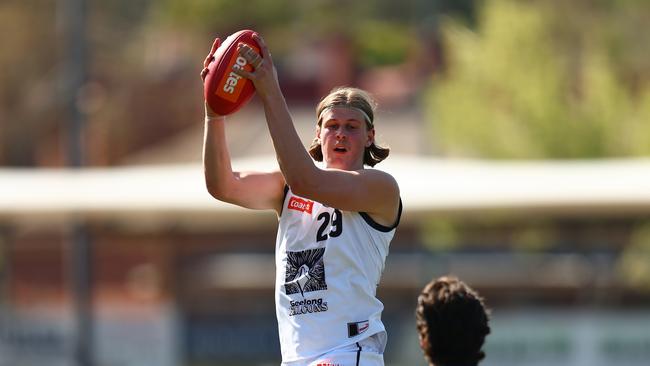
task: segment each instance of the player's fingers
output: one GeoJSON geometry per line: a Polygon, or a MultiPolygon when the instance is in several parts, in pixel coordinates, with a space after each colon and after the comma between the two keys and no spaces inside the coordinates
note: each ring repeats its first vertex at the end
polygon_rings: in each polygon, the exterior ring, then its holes
{"type": "Polygon", "coordinates": [[[253,72],[246,71],[244,68],[235,68],[231,71],[247,79],[254,80],[255,78],[255,76],[253,72]]]}
{"type": "Polygon", "coordinates": [[[211,49],[204,61],[204,67],[207,67],[214,59],[214,54],[218,48],[220,46],[221,42],[220,38],[216,37],[212,45],[211,49]]]}
{"type": "Polygon", "coordinates": [[[215,55],[214,54],[220,45],[221,43],[221,41],[219,37],[216,37],[211,48],[210,54],[213,55],[215,55]]]}
{"type": "Polygon", "coordinates": [[[238,53],[251,65],[256,69],[261,65],[262,59],[260,55],[248,45],[241,42],[238,46],[238,53]]]}
{"type": "Polygon", "coordinates": [[[269,49],[260,35],[256,33],[255,32],[252,36],[255,41],[257,42],[260,47],[262,58],[266,59],[271,60],[271,55],[269,49]]]}
{"type": "Polygon", "coordinates": [[[200,75],[202,80],[205,80],[206,75],[207,76],[209,69],[206,67],[204,67],[201,72],[200,75]]]}
{"type": "Polygon", "coordinates": [[[212,55],[208,55],[204,60],[203,64],[204,68],[208,66],[214,59],[214,56],[212,55]]]}
{"type": "Polygon", "coordinates": [[[254,68],[255,69],[259,69],[262,64],[263,61],[261,57],[257,54],[253,55],[255,56],[252,56],[251,64],[254,68]]]}

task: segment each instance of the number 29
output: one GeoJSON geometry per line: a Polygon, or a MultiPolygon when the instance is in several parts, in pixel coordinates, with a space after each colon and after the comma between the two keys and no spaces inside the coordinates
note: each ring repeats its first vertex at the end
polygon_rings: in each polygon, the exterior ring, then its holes
{"type": "Polygon", "coordinates": [[[318,217],[318,221],[323,221],[320,225],[317,232],[316,241],[321,241],[326,240],[330,237],[338,237],[342,232],[342,213],[337,209],[335,209],[331,216],[329,212],[324,212],[320,213],[318,217]],[[331,229],[328,234],[325,231],[329,226],[331,220],[331,229]]]}

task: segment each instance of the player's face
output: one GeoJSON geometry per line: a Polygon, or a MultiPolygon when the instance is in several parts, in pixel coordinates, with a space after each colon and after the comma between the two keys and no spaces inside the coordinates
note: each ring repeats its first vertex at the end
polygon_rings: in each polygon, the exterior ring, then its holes
{"type": "Polygon", "coordinates": [[[357,170],[363,168],[363,160],[365,148],[370,146],[374,140],[374,129],[368,130],[363,114],[358,110],[342,107],[340,108],[332,108],[326,111],[322,117],[322,122],[318,132],[318,136],[321,140],[321,146],[323,154],[323,159],[327,167],[345,170],[357,170]]]}

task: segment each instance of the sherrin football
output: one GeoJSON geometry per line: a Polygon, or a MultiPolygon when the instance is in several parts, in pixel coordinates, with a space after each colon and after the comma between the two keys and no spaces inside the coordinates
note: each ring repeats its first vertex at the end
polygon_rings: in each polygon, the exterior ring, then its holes
{"type": "Polygon", "coordinates": [[[252,38],[255,32],[251,30],[241,30],[227,37],[218,48],[214,55],[214,59],[208,66],[208,72],[204,81],[204,93],[205,99],[210,108],[218,114],[223,116],[231,114],[235,112],[245,105],[251,99],[255,92],[254,84],[251,81],[236,74],[233,70],[239,68],[243,68],[247,71],[252,71],[253,68],[248,63],[244,57],[238,55],[237,48],[239,43],[245,43],[260,54],[260,48],[256,41],[252,38]]]}

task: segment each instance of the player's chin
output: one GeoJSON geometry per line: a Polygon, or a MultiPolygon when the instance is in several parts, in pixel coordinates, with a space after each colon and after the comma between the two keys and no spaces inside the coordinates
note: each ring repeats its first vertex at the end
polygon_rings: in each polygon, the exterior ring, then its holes
{"type": "Polygon", "coordinates": [[[333,156],[329,156],[324,159],[328,168],[341,169],[345,166],[345,162],[340,159],[340,157],[333,156]]]}
{"type": "Polygon", "coordinates": [[[327,160],[327,167],[330,168],[344,170],[351,170],[355,169],[353,160],[348,156],[343,156],[339,155],[337,156],[330,156],[327,160]]]}

